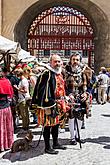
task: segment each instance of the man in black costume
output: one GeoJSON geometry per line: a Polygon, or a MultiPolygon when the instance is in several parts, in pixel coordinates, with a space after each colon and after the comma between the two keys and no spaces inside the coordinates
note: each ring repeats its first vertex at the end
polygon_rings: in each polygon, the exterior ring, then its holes
{"type": "Polygon", "coordinates": [[[35,88],[32,100],[32,107],[33,109],[36,104],[37,110],[38,120],[38,124],[42,125],[44,128],[43,135],[45,143],[45,152],[49,154],[56,154],[59,152],[54,149],[65,149],[67,148],[59,144],[58,139],[58,131],[60,120],[60,111],[66,110],[64,109],[59,109],[57,105],[57,101],[62,97],[65,95],[64,81],[62,76],[61,73],[61,68],[62,62],[60,56],[59,56],[56,54],[55,54],[50,57],[50,65],[47,65],[47,69],[44,70],[38,78],[35,88]],[[50,132],[52,133],[53,143],[53,149],[50,145],[50,132]]]}

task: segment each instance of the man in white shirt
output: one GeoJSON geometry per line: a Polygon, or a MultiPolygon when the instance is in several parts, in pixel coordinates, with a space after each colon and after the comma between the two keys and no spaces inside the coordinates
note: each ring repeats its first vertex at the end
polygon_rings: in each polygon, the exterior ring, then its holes
{"type": "Polygon", "coordinates": [[[107,97],[107,89],[109,81],[109,78],[107,74],[106,75],[106,70],[104,70],[106,69],[102,70],[102,72],[97,76],[99,84],[98,91],[98,99],[99,103],[102,103],[102,105],[106,103],[107,97]]]}
{"type": "Polygon", "coordinates": [[[19,108],[20,114],[22,118],[22,123],[24,131],[25,130],[27,130],[29,126],[29,117],[28,104],[27,106],[26,101],[30,98],[29,89],[29,84],[28,79],[24,76],[24,74],[25,76],[24,71],[21,70],[18,75],[20,77],[21,81],[20,80],[17,90],[18,88],[18,95],[19,99],[18,100],[19,104],[19,108]]]}

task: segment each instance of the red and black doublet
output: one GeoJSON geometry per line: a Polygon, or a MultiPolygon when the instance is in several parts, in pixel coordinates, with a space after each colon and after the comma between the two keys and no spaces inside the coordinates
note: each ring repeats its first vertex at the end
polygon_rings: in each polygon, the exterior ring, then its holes
{"type": "MultiPolygon", "coordinates": [[[[45,70],[39,77],[36,84],[33,97],[32,100],[32,105],[36,105],[37,107],[38,123],[45,126],[53,126],[59,124],[60,115],[57,105],[57,101],[61,99],[61,97],[65,95],[64,82],[63,78],[61,74],[57,74],[54,72],[49,70],[45,70]],[[53,112],[54,110],[55,115],[49,114],[48,113],[49,111],[53,112]]],[[[60,106],[63,111],[66,111],[66,105],[64,101],[60,106]]]]}

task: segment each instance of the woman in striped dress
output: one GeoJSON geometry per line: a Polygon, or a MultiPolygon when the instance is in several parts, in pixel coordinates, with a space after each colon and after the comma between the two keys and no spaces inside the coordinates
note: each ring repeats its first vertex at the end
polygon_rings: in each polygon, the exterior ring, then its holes
{"type": "Polygon", "coordinates": [[[10,101],[9,101],[13,96],[13,89],[9,80],[4,77],[3,74],[1,67],[0,69],[0,152],[10,149],[12,145],[14,139],[13,138],[14,133],[13,122],[11,110],[10,105],[10,101]]]}

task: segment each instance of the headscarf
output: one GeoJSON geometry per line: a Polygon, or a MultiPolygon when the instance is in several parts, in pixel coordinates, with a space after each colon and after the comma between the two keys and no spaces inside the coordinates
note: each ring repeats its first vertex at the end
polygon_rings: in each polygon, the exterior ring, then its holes
{"type": "Polygon", "coordinates": [[[5,94],[12,98],[13,96],[13,89],[9,80],[3,76],[3,73],[1,67],[0,69],[0,94],[5,94]]]}

